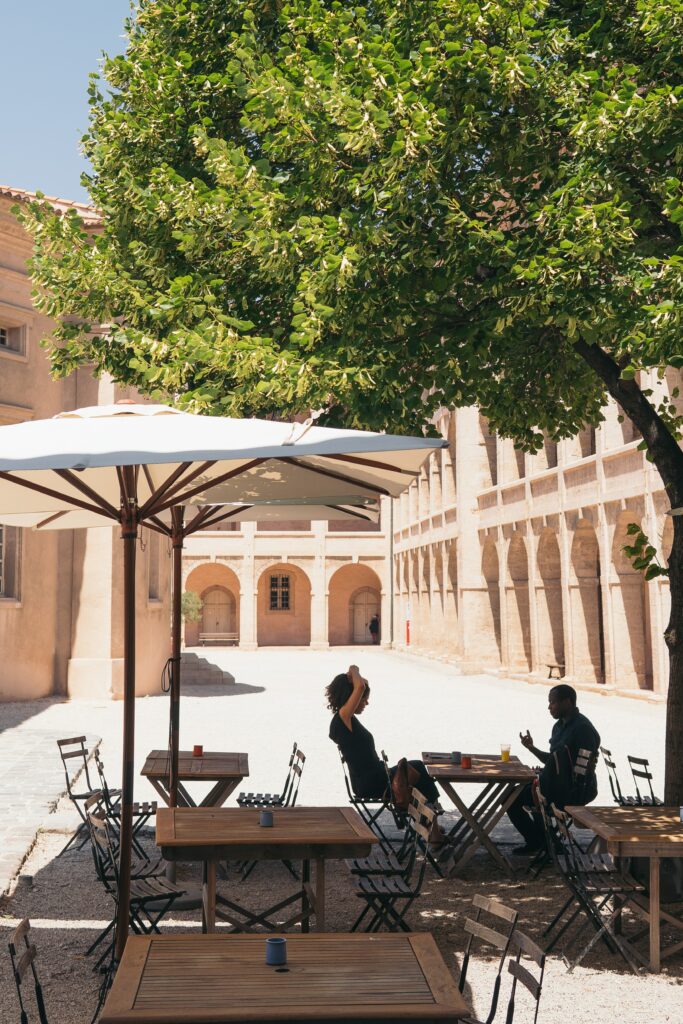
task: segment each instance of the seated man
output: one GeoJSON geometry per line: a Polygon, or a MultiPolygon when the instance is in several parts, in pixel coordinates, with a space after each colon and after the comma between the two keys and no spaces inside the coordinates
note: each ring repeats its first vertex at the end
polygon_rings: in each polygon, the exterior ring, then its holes
{"type": "MultiPolygon", "coordinates": [[[[600,736],[588,718],[580,713],[576,705],[576,691],[569,685],[561,684],[550,689],[548,700],[548,710],[556,722],[552,730],[549,752],[545,752],[536,747],[528,730],[525,735],[520,734],[521,743],[542,762],[543,766],[539,774],[539,784],[541,792],[548,801],[563,809],[566,803],[589,803],[597,796],[597,785],[594,772],[587,780],[580,799],[573,796],[574,771],[578,750],[587,749],[597,754],[600,743],[600,736]]],[[[528,784],[508,810],[508,816],[525,840],[525,845],[516,848],[513,852],[523,854],[533,853],[542,848],[545,842],[542,823],[538,814],[531,816],[524,808],[533,805],[532,785],[528,784]]]]}

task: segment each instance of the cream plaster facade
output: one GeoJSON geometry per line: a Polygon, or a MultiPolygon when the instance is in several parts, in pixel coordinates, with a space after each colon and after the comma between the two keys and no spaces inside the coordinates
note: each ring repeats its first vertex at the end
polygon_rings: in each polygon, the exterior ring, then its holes
{"type": "MultiPolygon", "coordinates": [[[[662,577],[646,583],[622,552],[628,523],[638,522],[656,547],[665,565],[671,541],[671,523],[664,513],[668,505],[657,471],[648,463],[629,422],[619,422],[619,409],[613,404],[604,409],[605,421],[597,430],[586,429],[577,437],[556,444],[550,441],[533,457],[514,449],[513,442],[490,435],[485,420],[474,407],[443,413],[437,424],[450,447],[432,456],[420,479],[394,504],[394,596],[397,645],[458,662],[465,672],[495,671],[528,679],[547,678],[552,665],[569,683],[658,699],[667,693],[668,656],[663,637],[669,610],[668,581],[662,577]]],[[[654,373],[646,383],[655,392],[681,387],[681,373],[671,370],[661,382],[654,373]]]]}
{"type": "MultiPolygon", "coordinates": [[[[44,532],[16,531],[11,539],[13,550],[12,579],[5,579],[4,594],[0,593],[0,700],[28,699],[57,693],[91,698],[122,695],[123,642],[122,627],[122,563],[119,530],[106,527],[88,530],[44,532]]],[[[0,187],[0,326],[6,333],[0,336],[0,424],[53,416],[60,411],[89,405],[110,403],[127,394],[108,380],[97,381],[83,369],[61,382],[50,379],[48,360],[38,341],[51,332],[51,323],[33,308],[26,262],[31,252],[31,241],[10,210],[27,195],[18,190],[0,187]]],[[[155,543],[144,530],[138,549],[137,588],[137,693],[157,692],[161,671],[170,651],[170,553],[166,544],[155,548],[153,568],[157,597],[150,597],[150,552],[155,543]]],[[[4,543],[7,550],[9,533],[5,527],[4,543]]],[[[73,204],[54,201],[61,209],[73,204]]],[[[79,206],[86,217],[93,212],[79,206]]]]}

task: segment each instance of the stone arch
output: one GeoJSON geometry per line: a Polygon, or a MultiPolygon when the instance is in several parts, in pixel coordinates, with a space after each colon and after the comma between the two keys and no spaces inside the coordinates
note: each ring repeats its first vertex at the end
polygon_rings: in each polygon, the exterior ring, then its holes
{"type": "Polygon", "coordinates": [[[502,651],[501,642],[500,580],[499,569],[499,561],[495,541],[491,538],[487,538],[483,545],[481,570],[485,586],[485,599],[482,609],[482,634],[493,640],[495,644],[493,651],[495,664],[500,664],[502,651]]]}
{"type": "Polygon", "coordinates": [[[329,581],[328,594],[328,638],[330,645],[348,645],[356,643],[371,643],[372,639],[367,627],[372,615],[380,613],[381,582],[376,572],[367,565],[360,563],[343,565],[335,571],[329,581]]]}
{"type": "Polygon", "coordinates": [[[218,600],[216,604],[222,606],[219,613],[222,621],[227,615],[229,626],[223,629],[213,628],[208,628],[211,624],[206,620],[206,616],[202,608],[202,619],[198,622],[184,622],[184,637],[186,647],[198,644],[200,632],[221,632],[236,633],[239,641],[240,623],[240,584],[236,573],[230,568],[218,562],[206,562],[195,567],[187,576],[184,589],[195,592],[204,602],[206,596],[212,591],[221,591],[225,596],[225,601],[218,600]]]}
{"type": "Polygon", "coordinates": [[[541,665],[558,664],[565,665],[562,588],[561,583],[561,564],[560,551],[557,536],[551,528],[545,528],[542,532],[538,543],[537,564],[539,580],[537,586],[538,642],[539,661],[541,665]]]}
{"type": "Polygon", "coordinates": [[[479,444],[483,450],[483,457],[480,461],[481,465],[481,488],[486,489],[496,485],[498,481],[497,448],[497,440],[496,435],[490,432],[488,421],[483,415],[479,414],[478,420],[479,438],[479,444]]]}
{"type": "Polygon", "coordinates": [[[594,527],[588,520],[583,519],[578,522],[574,533],[571,550],[570,611],[572,631],[573,675],[579,681],[604,683],[604,637],[601,571],[598,542],[594,527]]]}
{"type": "Polygon", "coordinates": [[[257,646],[306,646],[310,644],[311,632],[311,585],[307,574],[300,568],[291,563],[275,563],[262,571],[259,577],[257,591],[257,646]]]}
{"type": "Polygon", "coordinates": [[[641,525],[640,513],[626,509],[620,513],[614,528],[612,547],[612,559],[617,579],[610,587],[614,644],[614,679],[620,687],[647,689],[653,689],[650,613],[647,584],[643,573],[635,569],[623,550],[624,545],[632,542],[626,530],[631,522],[641,525]]]}
{"type": "Polygon", "coordinates": [[[527,672],[531,670],[531,640],[528,559],[525,542],[521,533],[515,530],[509,544],[507,563],[508,579],[506,587],[506,616],[508,645],[507,658],[510,669],[527,672]]]}

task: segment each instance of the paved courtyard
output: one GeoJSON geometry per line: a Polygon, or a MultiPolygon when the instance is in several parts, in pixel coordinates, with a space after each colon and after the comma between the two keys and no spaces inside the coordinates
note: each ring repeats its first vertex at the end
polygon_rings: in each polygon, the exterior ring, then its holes
{"type": "MultiPolygon", "coordinates": [[[[317,806],[347,802],[337,750],[327,737],[330,714],[325,706],[323,690],[329,680],[355,660],[371,683],[372,693],[363,721],[374,733],[378,749],[385,748],[392,763],[402,756],[419,757],[423,749],[457,749],[484,752],[496,752],[501,742],[512,742],[513,752],[528,758],[518,739],[519,731],[529,728],[537,745],[546,746],[552,724],[547,712],[547,686],[485,676],[463,676],[453,667],[404,654],[359,647],[316,652],[305,649],[281,648],[244,652],[233,648],[201,649],[200,653],[236,677],[234,686],[192,685],[181,701],[181,748],[203,743],[206,750],[247,750],[250,761],[249,789],[273,789],[281,785],[291,744],[295,739],[308,756],[299,798],[317,806]]],[[[65,786],[56,738],[84,734],[91,738],[102,737],[101,754],[112,785],[117,785],[120,774],[122,714],[121,703],[43,700],[0,705],[0,892],[4,892],[32,843],[38,828],[66,829],[75,821],[73,811],[51,814],[65,786]]],[[[650,757],[656,780],[663,782],[664,706],[637,700],[581,693],[578,701],[620,763],[627,790],[625,755],[631,753],[650,757]]],[[[150,749],[166,747],[168,734],[168,698],[161,694],[136,701],[136,774],[150,749]]],[[[148,783],[138,777],[136,799],[155,797],[148,783]]],[[[599,766],[601,798],[610,801],[605,769],[599,766]]]]}

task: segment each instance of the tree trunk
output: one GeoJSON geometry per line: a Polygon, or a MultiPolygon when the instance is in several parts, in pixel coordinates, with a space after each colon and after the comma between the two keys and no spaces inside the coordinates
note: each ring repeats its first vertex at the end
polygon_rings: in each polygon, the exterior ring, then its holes
{"type": "MultiPolygon", "coordinates": [[[[619,364],[602,348],[578,340],[574,346],[576,352],[586,361],[602,380],[611,396],[620,404],[624,413],[636,426],[642,435],[650,456],[662,479],[672,509],[683,508],[683,454],[676,438],[643,393],[635,380],[623,380],[619,364]]],[[[669,560],[669,575],[671,602],[670,622],[664,635],[670,657],[666,723],[664,800],[667,805],[683,806],[683,515],[673,515],[674,541],[669,560]]]]}
{"type": "Polygon", "coordinates": [[[674,528],[674,539],[669,561],[669,576],[671,592],[671,615],[665,634],[665,638],[669,651],[669,683],[666,725],[666,763],[664,800],[667,805],[683,806],[683,515],[673,516],[674,528]]]}

